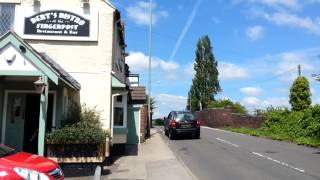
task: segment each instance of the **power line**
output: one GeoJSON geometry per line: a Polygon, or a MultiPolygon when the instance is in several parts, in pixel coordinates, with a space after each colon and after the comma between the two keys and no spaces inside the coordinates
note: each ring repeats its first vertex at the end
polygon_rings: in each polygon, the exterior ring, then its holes
{"type": "Polygon", "coordinates": [[[287,74],[288,73],[294,71],[292,70],[296,70],[296,66],[295,68],[292,68],[286,71],[279,73],[275,75],[270,78],[260,81],[258,81],[255,83],[252,84],[255,85],[263,84],[267,82],[275,79],[287,74]]]}

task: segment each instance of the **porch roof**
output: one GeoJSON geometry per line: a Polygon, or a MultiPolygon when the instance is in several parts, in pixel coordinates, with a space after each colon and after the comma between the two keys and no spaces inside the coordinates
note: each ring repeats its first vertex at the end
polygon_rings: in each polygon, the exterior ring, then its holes
{"type": "Polygon", "coordinates": [[[116,76],[112,74],[112,88],[126,88],[126,84],[122,83],[116,76]]]}
{"type": "Polygon", "coordinates": [[[47,62],[50,66],[52,68],[59,74],[60,79],[70,86],[71,87],[76,90],[80,90],[81,88],[81,86],[79,82],[78,82],[67,72],[57,63],[45,53],[43,52],[38,54],[43,58],[43,60],[47,62]]]}
{"type": "MultiPolygon", "coordinates": [[[[9,44],[11,44],[24,53],[24,54],[38,69],[44,75],[48,76],[49,79],[57,85],[58,85],[59,79],[75,90],[80,90],[81,87],[79,83],[68,73],[58,64],[46,54],[44,53],[40,53],[32,47],[25,41],[18,36],[14,31],[11,30],[5,34],[1,37],[0,38],[0,49],[4,48],[5,47],[9,44]]],[[[0,70],[0,75],[5,75],[7,74],[2,74],[0,70]]]]}

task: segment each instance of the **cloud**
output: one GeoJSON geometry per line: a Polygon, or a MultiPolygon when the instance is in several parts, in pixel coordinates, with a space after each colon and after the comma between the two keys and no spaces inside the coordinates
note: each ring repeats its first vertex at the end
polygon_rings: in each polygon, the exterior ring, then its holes
{"type": "Polygon", "coordinates": [[[246,69],[238,66],[234,64],[230,63],[221,62],[218,66],[219,76],[220,79],[223,80],[229,80],[244,79],[248,77],[249,75],[246,69]]]}
{"type": "MultiPolygon", "coordinates": [[[[129,65],[130,69],[138,71],[143,70],[148,70],[149,61],[149,57],[144,54],[145,53],[139,52],[130,52],[128,57],[126,57],[126,63],[129,65]]],[[[166,61],[161,59],[157,57],[152,57],[151,65],[153,69],[155,68],[159,68],[164,71],[174,71],[178,69],[180,65],[172,61],[166,61]]]]}
{"type": "Polygon", "coordinates": [[[288,8],[294,10],[300,9],[301,7],[301,6],[298,1],[299,0],[250,0],[253,2],[259,3],[266,6],[276,8],[288,8]]]}
{"type": "MultiPolygon", "coordinates": [[[[132,5],[130,6],[125,9],[127,13],[127,16],[137,24],[140,25],[149,25],[150,23],[150,17],[149,2],[143,1],[139,1],[132,5]]],[[[166,11],[165,10],[157,11],[157,5],[158,4],[154,3],[152,5],[152,24],[156,24],[159,18],[165,18],[169,16],[169,13],[166,11]]]]}
{"type": "Polygon", "coordinates": [[[319,73],[319,71],[315,68],[320,66],[320,62],[318,57],[319,55],[320,47],[291,51],[287,51],[282,53],[276,54],[268,54],[262,57],[260,57],[247,61],[247,68],[250,69],[250,73],[251,77],[255,77],[260,79],[255,84],[249,86],[257,86],[257,84],[261,85],[267,83],[289,83],[293,81],[298,75],[298,65],[301,64],[301,70],[302,74],[308,78],[310,82],[314,81],[314,78],[311,78],[311,74],[319,73]]]}
{"type": "Polygon", "coordinates": [[[246,95],[249,96],[256,96],[254,97],[259,96],[262,94],[262,89],[259,87],[243,87],[245,88],[241,88],[240,91],[246,95]]]}
{"type": "MultiPolygon", "coordinates": [[[[252,6],[257,6],[257,7],[261,6],[265,8],[266,7],[279,10],[285,9],[292,10],[299,10],[302,8],[302,4],[298,2],[300,1],[298,0],[232,0],[231,3],[232,6],[238,5],[242,3],[244,3],[248,4],[252,6]]],[[[316,0],[308,0],[311,1],[318,1],[316,0]]]]}
{"type": "Polygon", "coordinates": [[[302,69],[302,72],[310,72],[315,69],[309,60],[307,54],[296,52],[286,52],[279,55],[278,55],[277,59],[280,59],[279,63],[275,66],[274,65],[275,69],[273,73],[274,74],[280,77],[280,80],[285,81],[291,81],[293,80],[297,77],[298,73],[298,67],[299,63],[302,69]]]}
{"type": "Polygon", "coordinates": [[[186,65],[184,69],[185,74],[191,77],[192,79],[194,77],[195,73],[194,67],[194,63],[190,63],[186,65]]]}
{"type": "Polygon", "coordinates": [[[241,105],[242,104],[247,107],[256,107],[260,106],[262,101],[256,97],[246,97],[241,101],[241,105]]]}
{"type": "MultiPolygon", "coordinates": [[[[155,82],[153,81],[161,82],[162,85],[166,84],[173,81],[167,81],[169,80],[180,80],[176,83],[181,85],[181,84],[185,85],[190,83],[192,78],[193,78],[194,72],[193,67],[193,63],[191,63],[179,64],[178,62],[165,60],[158,57],[153,56],[152,59],[151,63],[152,73],[152,81],[155,82]]],[[[139,51],[133,51],[128,54],[130,55],[126,57],[126,63],[129,65],[129,69],[131,73],[136,73],[140,74],[140,78],[145,78],[146,80],[148,76],[149,60],[149,56],[148,56],[143,53],[139,51]]]]}
{"type": "Polygon", "coordinates": [[[155,117],[160,117],[167,116],[171,110],[183,110],[186,108],[187,102],[187,97],[174,95],[172,94],[157,94],[155,95],[154,95],[156,103],[156,108],[157,106],[155,117]]]}
{"type": "Polygon", "coordinates": [[[267,98],[263,100],[256,97],[246,97],[242,99],[241,104],[243,105],[251,111],[255,109],[264,109],[270,106],[277,107],[290,107],[289,100],[287,97],[277,97],[267,98]]]}
{"type": "Polygon", "coordinates": [[[261,26],[254,26],[247,28],[246,33],[246,34],[250,39],[252,41],[256,41],[262,38],[263,38],[264,34],[264,28],[261,26]]]}
{"type": "Polygon", "coordinates": [[[295,14],[292,14],[284,12],[275,12],[277,13],[269,14],[265,13],[264,16],[265,19],[278,25],[281,26],[295,27],[297,28],[304,29],[312,33],[320,35],[320,24],[318,20],[314,20],[309,17],[301,17],[295,14]]]}

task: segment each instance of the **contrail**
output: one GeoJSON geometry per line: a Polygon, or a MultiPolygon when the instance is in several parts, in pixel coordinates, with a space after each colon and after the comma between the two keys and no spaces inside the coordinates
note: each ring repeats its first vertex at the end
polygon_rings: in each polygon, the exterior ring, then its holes
{"type": "Polygon", "coordinates": [[[180,36],[170,57],[170,61],[172,61],[175,56],[176,52],[178,49],[181,43],[189,29],[194,19],[194,18],[196,15],[201,2],[201,0],[197,0],[197,1],[192,11],[192,12],[189,17],[187,22],[186,23],[180,36]]]}

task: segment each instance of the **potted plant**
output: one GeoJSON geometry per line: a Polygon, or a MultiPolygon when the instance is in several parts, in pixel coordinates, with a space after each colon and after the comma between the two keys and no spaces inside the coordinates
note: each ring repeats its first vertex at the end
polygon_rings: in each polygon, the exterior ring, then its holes
{"type": "Polygon", "coordinates": [[[77,106],[73,107],[70,113],[69,118],[66,119],[62,128],[54,130],[46,135],[47,152],[47,156],[59,162],[64,163],[98,162],[102,162],[104,160],[105,156],[107,137],[109,137],[109,131],[102,129],[100,121],[100,114],[95,108],[91,109],[84,104],[81,109],[77,106]]]}

